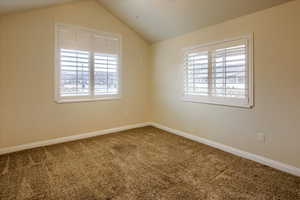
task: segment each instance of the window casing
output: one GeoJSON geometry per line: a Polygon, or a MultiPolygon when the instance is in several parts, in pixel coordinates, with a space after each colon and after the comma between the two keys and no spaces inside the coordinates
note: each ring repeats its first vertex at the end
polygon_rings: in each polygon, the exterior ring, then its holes
{"type": "Polygon", "coordinates": [[[183,100],[187,101],[232,106],[252,108],[253,104],[253,64],[252,60],[253,42],[252,35],[237,38],[188,48],[184,50],[184,91],[183,100]]]}
{"type": "Polygon", "coordinates": [[[56,24],[55,29],[56,34],[55,61],[56,65],[55,70],[55,98],[57,102],[62,103],[66,102],[89,101],[113,99],[120,98],[121,92],[121,75],[121,38],[119,35],[108,33],[104,33],[88,29],[75,26],[60,24],[56,24]]]}

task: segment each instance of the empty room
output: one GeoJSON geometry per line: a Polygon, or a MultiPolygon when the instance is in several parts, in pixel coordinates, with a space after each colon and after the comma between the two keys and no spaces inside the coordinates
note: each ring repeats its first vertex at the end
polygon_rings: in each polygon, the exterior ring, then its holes
{"type": "Polygon", "coordinates": [[[300,0],[0,0],[0,200],[300,200],[300,63],[300,0]]]}

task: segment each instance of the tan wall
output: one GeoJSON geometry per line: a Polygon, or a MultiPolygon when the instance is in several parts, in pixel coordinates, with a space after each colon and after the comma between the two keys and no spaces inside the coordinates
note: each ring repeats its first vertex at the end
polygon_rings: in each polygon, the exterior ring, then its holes
{"type": "Polygon", "coordinates": [[[152,120],[172,128],[184,131],[224,144],[289,164],[300,167],[300,147],[300,66],[299,61],[300,53],[300,0],[296,0],[286,4],[210,27],[153,45],[152,95],[153,93],[152,120]],[[182,48],[198,44],[226,39],[254,32],[255,105],[254,109],[247,109],[185,102],[181,101],[182,87],[182,48]],[[265,144],[259,142],[256,138],[256,132],[266,133],[267,139],[265,144]]]}
{"type": "Polygon", "coordinates": [[[95,1],[84,0],[75,3],[11,14],[0,19],[1,46],[0,51],[0,102],[0,148],[71,135],[148,121],[149,89],[149,54],[150,46],[134,32],[106,11],[95,1]],[[89,102],[58,104],[54,102],[54,22],[78,25],[103,31],[122,34],[123,40],[123,88],[121,100],[89,102]]]}
{"type": "Polygon", "coordinates": [[[300,41],[299,37],[300,33],[299,21],[300,17],[300,0],[234,20],[153,45],[151,53],[148,44],[134,32],[110,14],[94,1],[87,0],[64,5],[11,14],[0,18],[0,148],[109,128],[152,120],[161,124],[247,151],[300,167],[299,155],[300,127],[299,119],[300,113],[300,69],[298,60],[300,41]],[[77,25],[109,32],[120,33],[123,37],[123,96],[121,100],[58,104],[54,102],[54,26],[55,22],[77,25]],[[242,35],[254,32],[255,96],[255,106],[252,110],[238,108],[185,102],[181,101],[182,83],[181,48],[242,35]],[[267,142],[263,144],[256,140],[256,132],[264,132],[267,136],[267,142]],[[152,61],[152,67],[151,72],[149,65],[152,61]],[[149,89],[151,84],[152,88],[151,95],[149,89]]]}

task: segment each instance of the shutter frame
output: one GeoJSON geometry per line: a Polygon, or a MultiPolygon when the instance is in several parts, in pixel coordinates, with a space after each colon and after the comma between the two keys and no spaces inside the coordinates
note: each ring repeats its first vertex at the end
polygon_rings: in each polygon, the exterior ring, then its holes
{"type": "Polygon", "coordinates": [[[60,103],[76,102],[85,101],[108,100],[113,99],[117,99],[121,98],[121,64],[122,56],[121,58],[122,40],[121,35],[112,33],[102,32],[95,30],[82,27],[64,24],[57,23],[55,26],[55,73],[54,77],[55,85],[55,89],[54,93],[55,98],[55,102],[60,103]],[[74,46],[76,45],[70,46],[76,50],[89,50],[90,58],[88,62],[89,66],[89,95],[85,96],[61,96],[60,83],[62,79],[61,68],[62,70],[61,63],[61,59],[60,50],[61,48],[60,31],[68,29],[76,31],[74,32],[79,31],[90,35],[90,41],[83,45],[79,45],[79,48],[74,46]],[[118,79],[118,89],[117,93],[113,94],[108,94],[94,95],[94,63],[94,58],[95,46],[93,41],[96,36],[106,38],[110,40],[116,41],[116,48],[109,48],[115,51],[102,51],[105,53],[115,53],[118,58],[118,63],[117,67],[118,75],[116,79],[118,79]]]}
{"type": "MultiPolygon", "coordinates": [[[[247,108],[251,108],[254,106],[254,102],[253,77],[253,34],[249,34],[244,36],[221,41],[214,42],[195,46],[183,49],[183,56],[184,61],[183,65],[184,71],[184,83],[182,100],[184,101],[193,102],[223,105],[230,106],[247,108]],[[238,85],[231,85],[232,88],[227,89],[231,92],[231,96],[238,95],[245,93],[244,98],[228,97],[230,96],[217,97],[212,91],[217,89],[212,84],[208,84],[208,91],[206,95],[189,94],[186,90],[187,74],[187,70],[186,62],[188,53],[194,53],[206,51],[210,53],[216,52],[216,50],[224,48],[229,48],[236,45],[240,45],[245,44],[245,50],[247,53],[244,59],[246,63],[245,66],[245,74],[248,80],[244,80],[245,89],[242,89],[242,91],[234,91],[238,89],[238,85]]],[[[217,77],[216,70],[213,72],[210,71],[214,69],[213,64],[213,54],[208,60],[209,66],[207,70],[209,74],[208,77],[208,81],[213,80],[217,80],[212,77],[214,76],[217,77]]],[[[243,81],[243,77],[240,78],[236,75],[242,74],[243,70],[234,72],[232,68],[226,73],[243,81]]],[[[235,55],[232,53],[230,59],[233,59],[235,55]]],[[[238,56],[242,56],[242,51],[239,51],[240,55],[238,56]]],[[[242,70],[242,67],[238,68],[242,70]]],[[[231,67],[230,65],[228,69],[231,67]]],[[[228,59],[229,57],[225,58],[228,59]]],[[[197,76],[200,77],[200,75],[197,76]]]]}

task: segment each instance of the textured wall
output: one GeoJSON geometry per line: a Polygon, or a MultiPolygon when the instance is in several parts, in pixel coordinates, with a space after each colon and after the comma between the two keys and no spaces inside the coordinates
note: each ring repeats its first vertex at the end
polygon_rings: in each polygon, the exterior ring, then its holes
{"type": "Polygon", "coordinates": [[[0,128],[0,148],[71,135],[148,121],[149,89],[149,56],[150,46],[133,31],[110,14],[95,1],[86,0],[73,3],[11,14],[1,18],[0,25],[1,38],[0,85],[0,128]],[[122,98],[118,100],[74,103],[58,104],[54,102],[54,26],[55,22],[78,25],[103,31],[122,34],[123,40],[123,64],[122,75],[123,83],[122,98]]]}
{"type": "Polygon", "coordinates": [[[172,128],[184,131],[243,150],[296,166],[300,168],[300,150],[299,146],[300,136],[300,68],[299,64],[300,50],[300,27],[299,23],[300,15],[300,0],[296,0],[289,3],[259,12],[178,37],[155,44],[152,49],[153,60],[152,79],[152,95],[152,120],[172,128]],[[182,48],[194,45],[231,38],[254,32],[254,53],[255,105],[254,109],[244,109],[231,107],[185,102],[181,101],[182,87],[182,48]],[[265,145],[256,139],[256,132],[264,132],[267,138],[265,145]]]}

